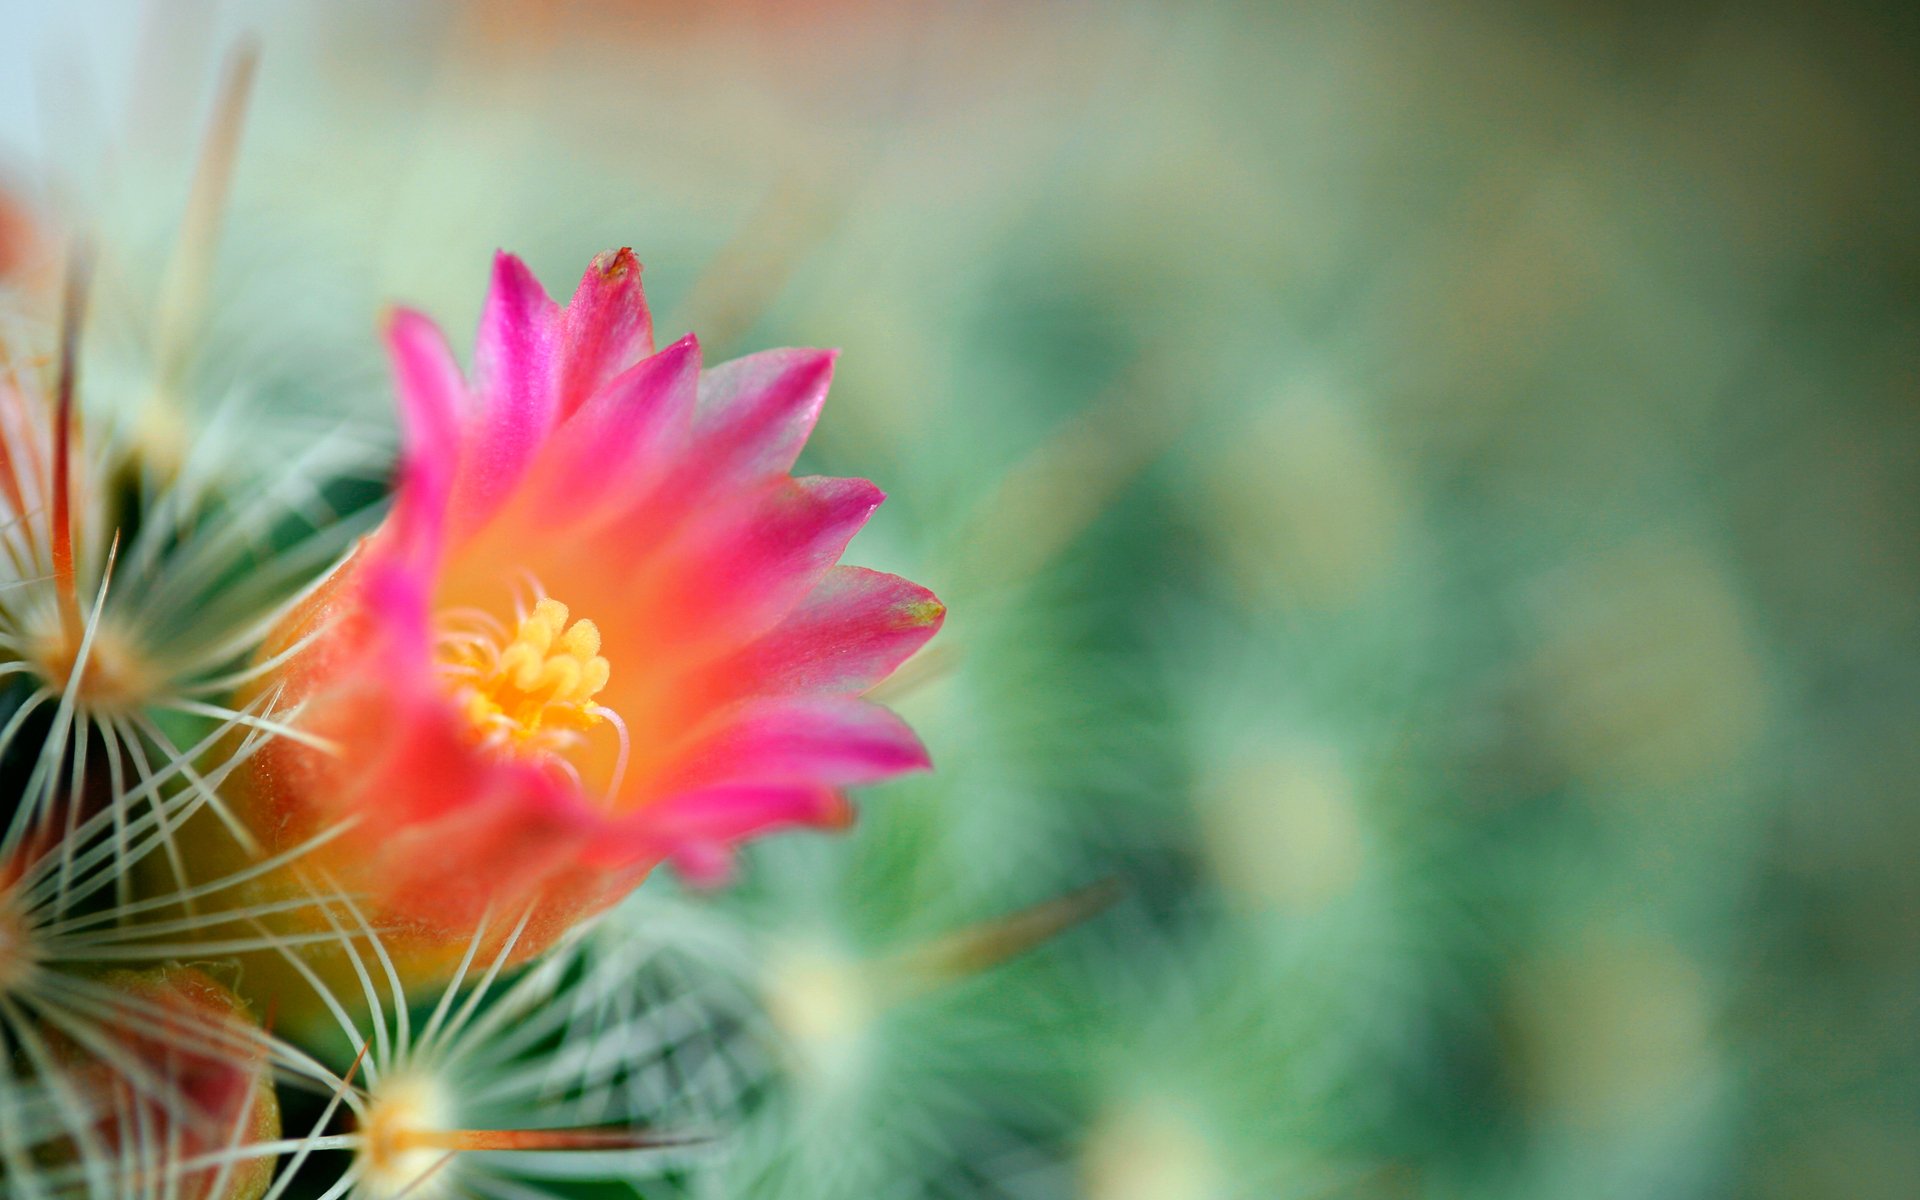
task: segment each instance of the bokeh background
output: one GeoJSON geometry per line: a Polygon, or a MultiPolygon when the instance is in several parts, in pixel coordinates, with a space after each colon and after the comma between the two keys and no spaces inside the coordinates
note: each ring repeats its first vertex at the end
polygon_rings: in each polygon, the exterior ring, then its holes
{"type": "Polygon", "coordinates": [[[101,338],[160,296],[224,59],[247,36],[261,53],[188,392],[291,413],[356,413],[390,437],[376,315],[401,301],[471,329],[494,248],[514,248],[557,290],[599,249],[636,247],[662,335],[699,331],[711,359],[784,343],[843,347],[832,399],[803,466],[877,480],[892,496],[850,557],[928,582],[951,606],[948,629],[889,691],[930,742],[939,774],[867,794],[854,832],[757,846],[732,891],[694,896],[661,877],[614,928],[690,943],[734,973],[780,1048],[737,1133],[699,1169],[637,1186],[644,1196],[1154,1200],[1306,1198],[1909,1197],[1920,1194],[1920,407],[1920,28],[1902,6],[965,2],[32,3],[0,2],[0,273],[16,286],[44,268],[52,230],[84,230],[101,249],[101,338]],[[1055,916],[1068,928],[1001,963],[1055,916]]]}

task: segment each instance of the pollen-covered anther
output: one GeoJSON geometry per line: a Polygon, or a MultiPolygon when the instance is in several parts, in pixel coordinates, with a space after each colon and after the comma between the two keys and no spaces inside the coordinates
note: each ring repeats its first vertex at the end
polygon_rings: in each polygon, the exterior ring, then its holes
{"type": "Polygon", "coordinates": [[[597,626],[589,618],[569,622],[569,607],[553,598],[541,598],[502,645],[502,628],[495,623],[444,633],[440,641],[442,665],[460,707],[483,744],[515,753],[538,754],[563,751],[579,733],[605,719],[594,699],[610,679],[610,664],[600,653],[601,637],[597,626]]]}

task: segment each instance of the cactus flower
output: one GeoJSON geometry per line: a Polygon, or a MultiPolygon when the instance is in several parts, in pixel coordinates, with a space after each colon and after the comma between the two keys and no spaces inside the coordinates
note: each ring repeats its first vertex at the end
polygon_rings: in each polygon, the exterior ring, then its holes
{"type": "Polygon", "coordinates": [[[404,444],[392,513],[282,626],[262,653],[274,668],[261,679],[305,736],[278,740],[251,761],[246,818],[264,844],[280,849],[350,820],[317,856],[329,883],[366,898],[369,916],[400,954],[465,946],[479,923],[520,929],[516,960],[549,944],[574,921],[617,900],[663,860],[701,881],[723,876],[736,842],[779,826],[840,826],[850,816],[843,790],[928,766],[920,741],[895,714],[861,697],[936,631],[945,610],[927,590],[894,576],[835,563],[883,497],[869,481],[790,475],[827,392],[834,354],[815,350],[770,350],[705,370],[693,336],[655,352],[636,259],[624,250],[596,257],[566,308],[555,305],[519,258],[497,256],[468,383],[437,327],[411,310],[392,314],[385,331],[399,396],[404,444]]]}

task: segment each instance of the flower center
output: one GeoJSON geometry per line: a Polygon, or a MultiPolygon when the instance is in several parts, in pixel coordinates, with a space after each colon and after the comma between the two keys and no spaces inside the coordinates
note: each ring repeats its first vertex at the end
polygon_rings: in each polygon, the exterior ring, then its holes
{"type": "Polygon", "coordinates": [[[612,714],[593,701],[611,675],[608,660],[600,655],[601,638],[597,626],[588,618],[570,622],[567,605],[543,596],[510,634],[489,614],[460,612],[444,625],[438,641],[438,660],[458,706],[484,746],[513,754],[537,755],[562,753],[578,741],[582,733],[612,714]]]}
{"type": "Polygon", "coordinates": [[[152,697],[155,677],[128,639],[111,625],[102,624],[95,633],[83,668],[80,663],[80,634],[56,628],[34,638],[29,646],[29,658],[48,685],[60,690],[73,685],[76,702],[86,709],[103,712],[124,712],[137,709],[152,697]],[[72,681],[77,670],[80,676],[77,682],[72,681]]]}
{"type": "Polygon", "coordinates": [[[375,1092],[362,1123],[364,1177],[374,1197],[433,1194],[420,1191],[424,1183],[443,1166],[448,1149],[434,1146],[434,1136],[448,1125],[448,1106],[445,1092],[432,1080],[409,1074],[385,1081],[375,1092]]]}

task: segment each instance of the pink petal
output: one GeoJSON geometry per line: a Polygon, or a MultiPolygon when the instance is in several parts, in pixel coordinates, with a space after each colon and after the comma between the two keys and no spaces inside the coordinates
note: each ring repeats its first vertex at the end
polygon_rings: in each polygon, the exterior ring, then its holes
{"type": "Polygon", "coordinates": [[[596,256],[585,273],[562,319],[563,346],[559,356],[557,410],[561,420],[573,413],[607,381],[652,351],[652,327],[641,284],[641,266],[629,247],[596,256]]]}
{"type": "Polygon", "coordinates": [[[432,671],[433,632],[429,605],[434,569],[403,556],[374,555],[365,563],[357,580],[359,614],[370,626],[359,656],[365,660],[351,667],[372,689],[391,694],[383,697],[394,702],[412,702],[424,696],[439,697],[440,686],[432,671]]]}
{"type": "Polygon", "coordinates": [[[638,363],[603,386],[552,434],[540,453],[538,479],[529,482],[529,504],[535,513],[568,513],[579,537],[587,531],[579,518],[588,510],[626,504],[651,474],[660,483],[667,471],[663,465],[684,449],[696,395],[701,353],[697,341],[690,335],[638,363]]]}
{"type": "Polygon", "coordinates": [[[728,659],[702,671],[688,686],[694,694],[716,698],[730,695],[817,692],[859,693],[880,682],[925,643],[942,625],[946,609],[930,591],[900,577],[849,565],[831,568],[804,601],[763,637],[728,659]]]}
{"type": "Polygon", "coordinates": [[[696,430],[695,464],[702,485],[696,491],[790,469],[811,432],[827,395],[837,351],[783,349],[759,353],[721,364],[702,375],[696,430]]]}
{"type": "Polygon", "coordinates": [[[735,860],[732,848],[725,843],[702,841],[688,841],[680,844],[672,852],[671,862],[683,879],[692,887],[711,890],[731,882],[735,860]]]}
{"type": "Polygon", "coordinates": [[[648,847],[650,855],[672,858],[677,869],[697,886],[713,886],[726,881],[731,874],[733,846],[744,840],[785,826],[841,827],[851,822],[852,812],[844,797],[834,789],[803,785],[770,786],[746,785],[701,789],[663,798],[636,815],[628,825],[633,838],[648,847]]]}
{"type": "Polygon", "coordinates": [[[828,826],[843,825],[851,818],[845,798],[835,789],[813,785],[749,785],[722,786],[689,791],[660,799],[638,816],[636,823],[662,842],[674,844],[701,841],[720,843],[733,842],[770,828],[792,825],[828,826]]]}
{"type": "Polygon", "coordinates": [[[683,533],[654,568],[657,581],[646,607],[663,615],[677,658],[691,657],[716,638],[736,645],[771,625],[802,599],[831,566],[885,497],[870,481],[826,477],[788,479],[743,497],[743,503],[718,510],[683,533]]]}
{"type": "Polygon", "coordinates": [[[846,696],[798,696],[748,701],[719,716],[685,753],[657,778],[656,788],[669,793],[736,785],[843,786],[875,782],[930,766],[924,747],[903,720],[882,707],[846,696]]]}
{"type": "Polygon", "coordinates": [[[437,561],[447,502],[454,484],[460,456],[459,414],[468,399],[461,373],[441,331],[426,317],[408,310],[396,310],[388,322],[386,334],[401,410],[403,452],[398,472],[396,505],[389,534],[404,554],[423,563],[437,561]]]}
{"type": "Polygon", "coordinates": [[[657,544],[669,538],[684,523],[710,510],[712,505],[786,473],[796,459],[818,415],[831,378],[834,352],[811,350],[775,350],[734,360],[701,373],[691,446],[678,456],[660,487],[642,492],[625,523],[640,536],[637,544],[657,544]]]}
{"type": "Polygon", "coordinates": [[[493,282],[485,304],[475,350],[476,393],[481,410],[475,413],[452,505],[460,531],[469,531],[485,521],[516,484],[554,421],[553,358],[559,311],[521,259],[503,252],[496,256],[493,282]]]}

